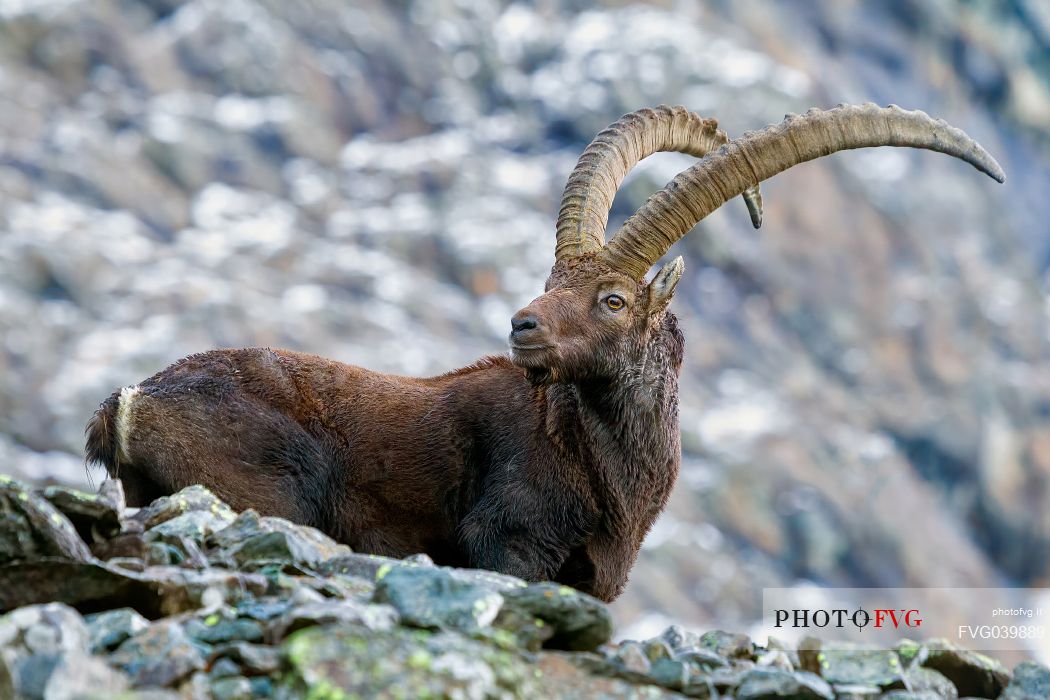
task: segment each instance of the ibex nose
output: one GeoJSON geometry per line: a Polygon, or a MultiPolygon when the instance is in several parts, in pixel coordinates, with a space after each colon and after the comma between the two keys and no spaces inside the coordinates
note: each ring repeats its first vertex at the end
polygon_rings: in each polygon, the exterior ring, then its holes
{"type": "Polygon", "coordinates": [[[534,329],[538,326],[535,315],[528,314],[530,315],[516,315],[511,319],[512,329],[512,333],[515,334],[534,329]]]}

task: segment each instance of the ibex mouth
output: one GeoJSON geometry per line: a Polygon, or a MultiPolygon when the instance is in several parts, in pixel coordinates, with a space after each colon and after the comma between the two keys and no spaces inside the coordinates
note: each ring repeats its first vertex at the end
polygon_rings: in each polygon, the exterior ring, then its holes
{"type": "Polygon", "coordinates": [[[514,351],[528,351],[543,350],[551,348],[552,346],[548,344],[533,344],[529,345],[511,344],[511,349],[514,351]]]}
{"type": "Polygon", "coordinates": [[[551,363],[553,346],[545,344],[521,345],[511,344],[511,361],[516,365],[524,369],[535,370],[545,370],[551,363]]]}

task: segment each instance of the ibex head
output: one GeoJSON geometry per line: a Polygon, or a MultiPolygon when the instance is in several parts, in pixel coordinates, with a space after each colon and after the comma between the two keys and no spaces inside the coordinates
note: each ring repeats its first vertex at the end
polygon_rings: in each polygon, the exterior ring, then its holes
{"type": "Polygon", "coordinates": [[[514,362],[529,371],[531,379],[538,382],[557,381],[576,382],[618,376],[644,364],[649,347],[661,333],[667,306],[684,269],[684,262],[679,257],[666,265],[650,284],[640,283],[591,255],[557,262],[547,285],[548,291],[513,316],[510,343],[514,362]]]}
{"type": "Polygon", "coordinates": [[[586,380],[632,373],[640,377],[654,357],[668,356],[668,344],[677,341],[680,356],[680,335],[667,306],[685,267],[680,257],[666,264],[648,284],[644,279],[651,266],[701,220],[731,198],[742,194],[756,229],[761,223],[761,197],[757,184],[797,164],[842,150],[878,146],[902,146],[934,150],[962,159],[1002,183],[1003,171],[989,154],[962,131],[919,111],[905,111],[894,105],[883,109],[871,103],[860,106],[842,105],[830,110],[811,110],[803,115],[787,115],[781,123],[730,141],[714,120],[704,119],[682,107],[647,109],[628,114],[599,134],[582,155],[564,191],[557,228],[556,261],[543,294],[513,316],[510,340],[513,360],[537,382],[586,380]],[[608,213],[620,182],[638,161],[658,151],[679,151],[702,158],[647,201],[607,244],[605,238],[608,213]]]}

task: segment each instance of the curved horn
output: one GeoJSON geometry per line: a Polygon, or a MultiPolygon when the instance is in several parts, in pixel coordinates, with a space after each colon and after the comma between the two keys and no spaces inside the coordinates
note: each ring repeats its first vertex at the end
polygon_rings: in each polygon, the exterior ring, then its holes
{"type": "MultiPolygon", "coordinates": [[[[678,151],[701,158],[729,141],[727,135],[718,129],[716,120],[705,119],[683,107],[670,107],[662,105],[654,109],[643,109],[625,115],[597,135],[581,156],[564,189],[557,226],[556,260],[599,251],[603,248],[608,217],[617,189],[628,172],[641,160],[659,151],[678,151]]],[[[756,186],[745,190],[744,197],[754,226],[759,228],[761,221],[761,194],[756,186]]]]}
{"type": "Polygon", "coordinates": [[[884,109],[869,103],[864,105],[842,105],[830,110],[811,109],[802,116],[789,115],[780,123],[735,139],[681,173],[629,218],[602,252],[603,259],[610,265],[638,279],[643,278],[653,263],[701,220],[731,198],[760,182],[795,165],[842,150],[878,146],[892,146],[922,148],[940,152],[962,159],[999,182],[1005,181],[1005,175],[996,160],[961,130],[919,111],[905,111],[893,104],[884,109]]]}

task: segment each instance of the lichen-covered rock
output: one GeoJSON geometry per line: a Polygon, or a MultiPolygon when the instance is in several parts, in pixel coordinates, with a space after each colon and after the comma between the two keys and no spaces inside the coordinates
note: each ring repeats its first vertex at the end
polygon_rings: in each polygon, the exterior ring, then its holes
{"type": "Polygon", "coordinates": [[[731,633],[718,630],[712,630],[702,635],[699,643],[701,647],[711,650],[726,658],[740,658],[747,659],[754,658],[755,648],[754,643],[747,635],[731,633]]]}
{"type": "Polygon", "coordinates": [[[137,688],[126,692],[114,694],[106,691],[96,692],[87,689],[77,700],[207,700],[199,695],[187,695],[175,690],[156,688],[137,688]]]}
{"type": "Polygon", "coordinates": [[[681,693],[689,697],[705,699],[710,698],[714,699],[719,697],[719,692],[716,685],[713,680],[703,673],[693,673],[690,678],[687,684],[681,689],[681,693]]]}
{"type": "Polygon", "coordinates": [[[26,656],[16,659],[12,664],[14,683],[16,690],[16,697],[43,698],[45,689],[62,656],[60,653],[40,653],[26,656]]]}
{"type": "Polygon", "coordinates": [[[0,648],[3,654],[8,657],[37,654],[56,654],[73,651],[83,651],[88,649],[90,641],[89,628],[79,613],[72,608],[59,602],[22,607],[0,617],[0,648]]]}
{"type": "Polygon", "coordinates": [[[907,668],[916,665],[921,665],[928,653],[927,647],[920,642],[908,639],[904,639],[897,643],[895,649],[903,666],[907,668]]]}
{"type": "MultiPolygon", "coordinates": [[[[91,526],[94,551],[116,551],[116,543],[138,537],[148,546],[108,560],[79,561],[31,552],[27,558],[0,564],[0,605],[15,609],[0,618],[0,697],[118,699],[128,686],[136,698],[192,700],[370,696],[380,691],[392,696],[627,698],[668,697],[823,700],[957,700],[956,687],[988,698],[1006,683],[997,662],[938,641],[900,643],[893,651],[846,646],[824,648],[818,639],[804,639],[798,650],[772,639],[762,648],[745,635],[716,631],[700,635],[673,625],[654,638],[608,645],[613,625],[606,605],[565,585],[530,583],[495,573],[437,566],[425,555],[398,560],[354,554],[315,530],[250,512],[233,517],[206,490],[190,490],[128,518],[117,509],[118,530],[91,526]],[[100,611],[83,619],[71,605],[100,611]]],[[[1031,663],[1020,667],[1001,700],[1043,698],[1048,670],[1031,663]]],[[[36,505],[38,494],[17,487],[14,499],[36,505]]]]}
{"type": "Polygon", "coordinates": [[[207,665],[208,669],[207,673],[210,677],[215,678],[233,677],[241,675],[241,668],[236,662],[229,658],[221,657],[215,657],[214,654],[209,660],[207,665]]]}
{"type": "Polygon", "coordinates": [[[9,610],[14,608],[53,601],[74,605],[89,604],[96,608],[119,607],[130,604],[146,612],[159,611],[160,602],[156,591],[132,572],[98,563],[78,562],[52,559],[12,563],[0,568],[0,610],[9,610]]]}
{"type": "Polygon", "coordinates": [[[61,486],[49,486],[42,491],[42,496],[69,519],[83,540],[88,543],[106,539],[118,533],[121,529],[120,516],[124,506],[123,491],[119,480],[107,480],[97,495],[61,486]]]}
{"type": "Polygon", "coordinates": [[[340,624],[326,627],[313,627],[294,633],[282,645],[291,670],[283,680],[277,697],[288,698],[315,695],[375,697],[381,693],[391,697],[453,697],[478,698],[502,696],[526,698],[539,696],[533,668],[520,655],[450,632],[398,627],[382,635],[375,635],[362,626],[340,624]]]}
{"type": "Polygon", "coordinates": [[[93,653],[100,653],[114,649],[130,637],[149,627],[149,622],[135,610],[130,608],[120,608],[86,616],[90,637],[90,648],[93,653]]]}
{"type": "Polygon", "coordinates": [[[219,662],[224,661],[231,663],[237,672],[249,676],[254,676],[275,673],[280,667],[280,653],[278,649],[271,646],[241,642],[235,642],[219,646],[214,649],[209,660],[214,676],[214,668],[219,662]]]}
{"type": "Polygon", "coordinates": [[[827,648],[818,649],[810,647],[799,651],[800,660],[804,669],[819,675],[831,684],[852,684],[875,685],[885,688],[903,683],[903,669],[899,658],[893,650],[873,648],[850,644],[839,643],[827,648]]]}
{"type": "Polygon", "coordinates": [[[666,633],[645,641],[626,641],[619,644],[602,648],[603,657],[592,658],[585,654],[574,657],[581,668],[587,669],[596,675],[618,677],[637,684],[654,684],[693,697],[718,697],[720,692],[730,692],[738,686],[747,672],[755,668],[750,660],[731,660],[698,646],[688,646],[692,643],[699,644],[699,638],[676,639],[666,633]]]}
{"type": "Polygon", "coordinates": [[[256,574],[226,571],[220,569],[197,571],[175,567],[154,566],[139,572],[98,563],[81,563],[57,560],[41,560],[32,562],[20,562],[0,567],[0,611],[46,601],[58,601],[73,605],[90,605],[93,609],[130,606],[149,617],[198,609],[210,601],[231,603],[265,593],[268,586],[266,579],[256,574]]]}
{"type": "Polygon", "coordinates": [[[664,641],[673,651],[677,652],[684,649],[692,649],[697,647],[700,642],[700,636],[693,631],[685,629],[678,625],[669,625],[660,636],[660,639],[664,641]]]}
{"type": "Polygon", "coordinates": [[[43,557],[55,557],[77,561],[85,561],[91,558],[90,551],[68,518],[44,498],[27,486],[0,474],[0,564],[43,557]]]}
{"type": "Polygon", "coordinates": [[[576,651],[590,651],[610,640],[612,632],[612,619],[607,607],[595,598],[566,586],[544,583],[504,589],[501,594],[505,603],[496,624],[513,632],[541,631],[543,639],[543,645],[548,648],[576,651]],[[535,624],[538,619],[542,625],[535,624]]]}
{"type": "Polygon", "coordinates": [[[671,659],[673,654],[672,650],[666,642],[661,637],[657,637],[646,640],[642,643],[643,648],[648,659],[652,662],[663,660],[671,659]]]}
{"type": "Polygon", "coordinates": [[[661,658],[652,663],[648,676],[656,684],[679,692],[689,684],[692,673],[692,669],[688,663],[668,658],[661,658]]]}
{"type": "Polygon", "coordinates": [[[243,600],[249,600],[265,593],[269,587],[267,580],[258,574],[218,569],[197,571],[176,567],[150,567],[138,576],[138,580],[149,583],[153,590],[157,592],[161,613],[169,615],[224,603],[233,606],[243,600]]]}
{"type": "MultiPolygon", "coordinates": [[[[569,700],[605,700],[609,698],[621,698],[625,700],[654,700],[680,698],[682,694],[653,685],[639,685],[614,677],[581,672],[579,665],[563,652],[543,652],[535,662],[535,697],[554,698],[569,700]]],[[[713,688],[698,685],[687,690],[690,697],[703,698],[718,698],[713,688]]]]}
{"type": "Polygon", "coordinates": [[[504,602],[503,596],[484,587],[456,580],[446,569],[427,567],[395,567],[377,581],[374,596],[375,602],[388,604],[394,607],[405,624],[432,629],[446,628],[471,631],[486,627],[494,621],[504,602]]]}
{"type": "Polygon", "coordinates": [[[177,540],[181,538],[185,538],[198,544],[203,544],[206,538],[228,526],[231,520],[223,515],[217,514],[209,510],[192,510],[167,519],[160,523],[146,530],[145,537],[148,542],[177,540]]]}
{"type": "MultiPolygon", "coordinates": [[[[68,652],[58,655],[38,695],[46,700],[78,700],[84,696],[85,691],[111,697],[123,692],[130,686],[130,680],[126,675],[113,668],[99,657],[89,655],[83,652],[68,652]]],[[[26,697],[38,696],[32,689],[20,686],[19,691],[26,697]]]]}
{"type": "Polygon", "coordinates": [[[630,677],[643,678],[649,675],[652,665],[651,661],[645,653],[642,645],[637,642],[628,641],[620,644],[612,658],[620,670],[630,677]]]}
{"type": "Polygon", "coordinates": [[[0,654],[0,698],[12,698],[16,697],[15,675],[8,660],[4,655],[0,654]]]}
{"type": "Polygon", "coordinates": [[[190,512],[199,511],[208,513],[227,522],[232,522],[237,515],[227,505],[204,486],[193,485],[171,495],[160,498],[138,512],[134,517],[147,531],[167,521],[190,512]]]}
{"type": "Polygon", "coordinates": [[[723,694],[730,693],[741,683],[745,674],[752,669],[748,667],[735,664],[732,666],[722,667],[713,669],[706,673],[707,677],[717,690],[723,694]]]}
{"type": "Polygon", "coordinates": [[[288,599],[268,595],[257,598],[246,598],[237,603],[235,608],[238,616],[249,618],[263,622],[267,622],[282,615],[295,605],[288,599]]]}
{"type": "Polygon", "coordinates": [[[800,667],[800,662],[797,650],[794,645],[788,643],[770,635],[767,640],[766,652],[781,652],[785,654],[792,668],[800,667]]]}
{"type": "Polygon", "coordinates": [[[881,688],[877,686],[858,684],[835,684],[831,687],[835,694],[836,700],[876,700],[881,697],[883,692],[881,688]]]}
{"type": "Polygon", "coordinates": [[[169,686],[186,677],[205,666],[205,655],[200,646],[196,645],[179,624],[171,619],[156,623],[122,643],[110,657],[110,662],[121,668],[130,675],[134,686],[169,686]]]}
{"type": "Polygon", "coordinates": [[[269,627],[269,638],[278,641],[297,630],[316,625],[324,625],[337,622],[354,623],[375,631],[389,630],[399,619],[398,611],[393,606],[385,604],[371,604],[345,600],[308,603],[293,607],[271,623],[269,627]]]}
{"type": "Polygon", "coordinates": [[[922,662],[923,666],[938,671],[952,682],[962,696],[971,695],[989,698],[997,697],[1010,682],[1011,676],[1008,670],[998,661],[982,654],[959,647],[943,639],[927,641],[927,654],[922,662]]]}
{"type": "Polygon", "coordinates": [[[215,548],[211,558],[216,563],[229,563],[233,566],[255,568],[272,564],[289,564],[315,569],[326,561],[351,554],[349,547],[338,543],[314,528],[292,524],[279,518],[262,517],[252,510],[247,510],[237,516],[228,526],[209,537],[209,543],[215,548]]]}
{"type": "Polygon", "coordinates": [[[242,676],[234,676],[211,680],[209,684],[211,694],[214,700],[252,700],[260,696],[256,694],[250,679],[242,676]]]}
{"type": "MultiPolygon", "coordinates": [[[[447,569],[452,577],[460,582],[477,586],[502,593],[523,588],[527,585],[525,581],[515,577],[491,571],[475,569],[451,568],[447,569]]],[[[411,557],[405,560],[410,566],[434,566],[427,556],[421,560],[411,557]]]]}
{"type": "Polygon", "coordinates": [[[255,620],[227,616],[217,612],[208,615],[203,618],[194,618],[187,621],[184,625],[184,629],[191,638],[204,644],[213,645],[235,641],[256,642],[262,641],[264,634],[264,626],[255,620]]]}
{"type": "Polygon", "coordinates": [[[1031,661],[1026,661],[1018,665],[1014,670],[1009,684],[1001,696],[1001,700],[1044,700],[1050,697],[1050,667],[1031,661]]]}
{"type": "Polygon", "coordinates": [[[125,562],[137,560],[142,564],[144,564],[152,543],[147,541],[140,524],[136,522],[137,527],[135,531],[126,530],[111,538],[100,542],[93,543],[91,547],[92,554],[97,558],[103,561],[120,560],[124,562],[123,567],[128,568],[125,562]]]}
{"type": "Polygon", "coordinates": [[[172,565],[199,570],[209,568],[209,561],[195,540],[185,536],[174,535],[169,537],[165,537],[160,541],[154,541],[148,545],[144,558],[144,563],[148,566],[168,566],[172,565]]]}
{"type": "Polygon", "coordinates": [[[404,561],[376,555],[355,553],[349,553],[333,557],[321,563],[318,568],[318,572],[327,575],[341,574],[373,581],[377,579],[377,575],[381,570],[388,571],[397,566],[404,565],[404,561]]]}
{"type": "Polygon", "coordinates": [[[748,670],[742,677],[734,696],[742,700],[834,700],[835,696],[830,685],[823,679],[812,673],[805,671],[791,672],[778,669],[762,668],[748,670]]]}
{"type": "Polygon", "coordinates": [[[0,698],[14,697],[70,699],[85,688],[94,687],[122,690],[128,685],[126,679],[108,667],[104,662],[89,655],[89,629],[84,620],[75,610],[58,602],[20,608],[0,617],[0,698]],[[5,686],[10,689],[6,696],[3,690],[5,686]]]}
{"type": "Polygon", "coordinates": [[[721,656],[716,653],[706,649],[697,647],[693,648],[686,648],[676,652],[675,658],[692,664],[698,668],[708,670],[729,666],[731,661],[721,656]]]}
{"type": "Polygon", "coordinates": [[[774,649],[767,649],[756,652],[756,664],[759,666],[792,670],[797,666],[797,659],[793,659],[791,652],[786,650],[774,649]]]}
{"type": "Polygon", "coordinates": [[[239,567],[272,563],[285,563],[301,565],[312,568],[331,555],[316,547],[298,533],[294,533],[273,531],[256,535],[244,540],[226,552],[239,567]]]}
{"type": "Polygon", "coordinates": [[[920,667],[906,669],[904,676],[904,687],[914,692],[922,692],[926,691],[933,692],[946,700],[957,700],[959,694],[954,684],[942,674],[930,668],[920,667]]]}

